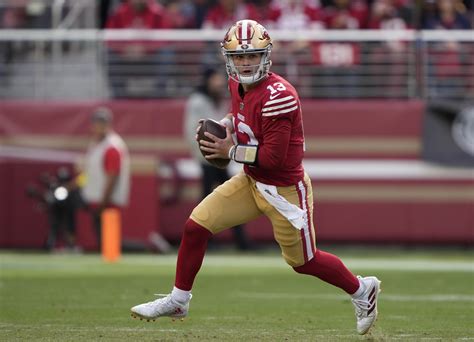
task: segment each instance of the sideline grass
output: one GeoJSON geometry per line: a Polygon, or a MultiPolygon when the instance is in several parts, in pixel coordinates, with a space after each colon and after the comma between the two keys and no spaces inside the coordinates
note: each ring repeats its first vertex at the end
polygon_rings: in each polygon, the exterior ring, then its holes
{"type": "Polygon", "coordinates": [[[97,255],[68,256],[59,255],[0,253],[0,340],[11,341],[15,340],[82,341],[320,341],[460,340],[474,339],[474,268],[472,253],[451,253],[391,251],[381,253],[371,252],[368,256],[358,253],[340,253],[347,264],[356,272],[363,275],[376,274],[384,283],[379,305],[380,319],[369,337],[360,337],[355,333],[353,308],[348,298],[338,290],[313,278],[295,274],[278,255],[208,255],[196,283],[189,317],[183,322],[161,319],[151,323],[130,319],[129,310],[132,305],[153,299],[153,293],[167,293],[173,283],[175,256],[127,255],[117,264],[104,264],[97,255]]]}

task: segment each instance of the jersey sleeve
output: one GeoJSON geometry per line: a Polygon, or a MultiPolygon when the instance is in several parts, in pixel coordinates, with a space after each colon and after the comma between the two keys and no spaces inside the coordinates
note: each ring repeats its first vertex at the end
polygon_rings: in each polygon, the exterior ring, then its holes
{"type": "Polygon", "coordinates": [[[264,99],[262,109],[262,120],[265,121],[265,119],[276,119],[287,118],[293,121],[293,119],[297,114],[299,110],[299,101],[297,97],[290,91],[286,90],[277,93],[272,96],[270,94],[264,99]]]}
{"type": "Polygon", "coordinates": [[[120,171],[121,157],[120,153],[117,148],[111,146],[106,150],[104,158],[104,168],[106,173],[109,174],[113,174],[117,175],[120,171]]]}
{"type": "Polygon", "coordinates": [[[257,163],[260,168],[271,169],[279,168],[284,163],[286,158],[290,140],[292,123],[289,118],[281,117],[277,119],[264,120],[262,124],[263,132],[263,143],[258,150],[257,163]]]}
{"type": "Polygon", "coordinates": [[[300,106],[298,96],[290,89],[286,88],[273,94],[267,94],[263,100],[261,116],[262,120],[263,143],[258,152],[258,167],[271,169],[280,167],[285,161],[290,141],[293,122],[300,110],[300,106]]]}

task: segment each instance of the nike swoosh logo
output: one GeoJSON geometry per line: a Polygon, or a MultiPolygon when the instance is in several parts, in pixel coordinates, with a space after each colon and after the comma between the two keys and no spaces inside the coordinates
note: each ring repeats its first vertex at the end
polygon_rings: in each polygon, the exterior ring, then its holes
{"type": "Polygon", "coordinates": [[[269,100],[272,100],[281,95],[281,93],[279,93],[277,94],[272,96],[271,94],[269,98],[271,99],[269,100]]]}

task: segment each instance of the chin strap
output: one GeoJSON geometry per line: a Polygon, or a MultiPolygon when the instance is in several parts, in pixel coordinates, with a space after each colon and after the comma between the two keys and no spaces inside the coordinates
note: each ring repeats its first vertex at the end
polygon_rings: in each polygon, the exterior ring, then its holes
{"type": "Polygon", "coordinates": [[[236,161],[236,162],[251,165],[256,165],[257,160],[258,145],[233,145],[229,151],[229,159],[236,161]]]}

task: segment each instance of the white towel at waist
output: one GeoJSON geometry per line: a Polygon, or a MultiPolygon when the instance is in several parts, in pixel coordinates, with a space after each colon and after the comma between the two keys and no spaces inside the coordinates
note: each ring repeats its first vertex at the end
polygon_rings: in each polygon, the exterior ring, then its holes
{"type": "Polygon", "coordinates": [[[297,206],[289,202],[282,196],[278,194],[276,186],[264,184],[256,181],[257,188],[264,198],[298,230],[302,229],[305,223],[304,216],[305,218],[305,211],[297,206]]]}

